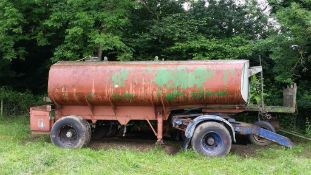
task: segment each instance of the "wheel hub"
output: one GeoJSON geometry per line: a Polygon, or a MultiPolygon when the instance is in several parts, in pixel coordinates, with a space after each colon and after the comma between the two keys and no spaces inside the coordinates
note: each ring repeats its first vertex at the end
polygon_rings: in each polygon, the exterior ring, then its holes
{"type": "Polygon", "coordinates": [[[71,131],[68,131],[66,134],[67,139],[68,138],[71,138],[73,134],[71,131]]]}
{"type": "Polygon", "coordinates": [[[210,146],[214,145],[215,141],[213,137],[209,137],[207,140],[207,144],[210,146]]]}
{"type": "Polygon", "coordinates": [[[213,131],[208,133],[202,138],[201,142],[203,147],[206,151],[211,152],[219,150],[220,148],[223,144],[223,142],[219,134],[215,132],[214,133],[213,131]]]}

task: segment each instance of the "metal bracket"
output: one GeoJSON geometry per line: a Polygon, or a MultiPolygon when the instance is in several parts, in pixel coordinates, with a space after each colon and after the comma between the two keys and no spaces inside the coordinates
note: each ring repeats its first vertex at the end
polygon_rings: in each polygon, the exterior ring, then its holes
{"type": "Polygon", "coordinates": [[[148,119],[146,119],[147,122],[155,135],[156,137],[158,135],[154,128],[148,119]]]}
{"type": "Polygon", "coordinates": [[[112,101],[110,97],[109,100],[111,107],[112,111],[114,114],[115,116],[116,114],[116,107],[114,103],[112,101]]]}
{"type": "Polygon", "coordinates": [[[85,99],[90,111],[93,117],[94,114],[93,111],[94,106],[93,108],[93,106],[89,101],[87,97],[85,99]]]}
{"type": "Polygon", "coordinates": [[[253,66],[255,67],[250,67],[249,70],[249,77],[254,75],[260,72],[262,72],[262,66],[253,66]]]}

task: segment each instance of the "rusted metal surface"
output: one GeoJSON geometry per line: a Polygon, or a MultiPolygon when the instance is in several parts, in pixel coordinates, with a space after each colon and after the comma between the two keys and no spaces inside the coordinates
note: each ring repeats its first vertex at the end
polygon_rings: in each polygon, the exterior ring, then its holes
{"type": "Polygon", "coordinates": [[[48,94],[52,101],[60,105],[88,105],[92,110],[92,106],[101,105],[114,106],[127,105],[154,105],[167,107],[169,106],[211,104],[232,105],[245,104],[241,94],[241,82],[244,66],[248,66],[248,61],[244,60],[235,61],[189,61],[167,62],[60,62],[52,66],[49,73],[48,94]]]}
{"type": "Polygon", "coordinates": [[[237,113],[245,111],[246,107],[245,105],[208,105],[203,108],[202,107],[202,112],[207,113],[217,112],[226,113],[237,113]]]}
{"type": "MultiPolygon", "coordinates": [[[[49,97],[55,105],[55,112],[56,120],[62,117],[70,115],[75,115],[80,116],[87,120],[91,120],[94,124],[97,120],[118,120],[121,125],[125,125],[131,120],[157,120],[157,142],[161,144],[163,135],[163,120],[167,120],[171,107],[185,106],[231,105],[246,105],[245,90],[249,90],[242,85],[248,85],[248,66],[249,64],[247,60],[232,60],[230,61],[183,61],[161,62],[60,62],[52,66],[49,73],[48,92],[49,97]]],[[[234,109],[234,112],[240,112],[241,110],[234,109]]]]}
{"type": "Polygon", "coordinates": [[[34,134],[49,132],[51,128],[53,123],[51,120],[50,116],[51,106],[49,105],[42,105],[44,106],[31,107],[30,110],[30,126],[31,130],[33,133],[34,134]]]}
{"type": "Polygon", "coordinates": [[[157,118],[157,144],[163,144],[163,117],[162,115],[158,115],[157,118]]]}
{"type": "Polygon", "coordinates": [[[260,111],[264,110],[264,112],[271,113],[294,113],[295,111],[295,107],[278,106],[265,106],[263,110],[260,106],[252,104],[251,104],[247,106],[246,110],[249,111],[260,111]]]}
{"type": "MultiPolygon", "coordinates": [[[[114,109],[110,106],[94,106],[94,108],[93,113],[91,113],[87,105],[83,106],[75,106],[65,105],[60,108],[55,110],[59,112],[56,116],[56,120],[64,116],[73,115],[81,116],[86,119],[89,120],[119,120],[119,122],[123,125],[127,124],[129,120],[146,120],[144,119],[152,120],[156,120],[156,116],[157,116],[154,108],[150,106],[119,106],[114,109]]],[[[158,108],[155,110],[158,111],[158,108]]]]}
{"type": "Polygon", "coordinates": [[[148,119],[146,119],[147,122],[149,126],[153,132],[156,137],[157,135],[157,133],[152,125],[148,119]]]}

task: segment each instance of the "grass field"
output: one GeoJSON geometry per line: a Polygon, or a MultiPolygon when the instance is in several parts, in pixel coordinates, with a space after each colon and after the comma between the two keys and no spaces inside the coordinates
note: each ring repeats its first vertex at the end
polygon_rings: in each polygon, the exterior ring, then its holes
{"type": "Polygon", "coordinates": [[[187,151],[181,151],[174,155],[169,155],[160,147],[142,151],[131,149],[121,148],[99,149],[86,148],[73,150],[57,148],[51,144],[48,137],[42,137],[35,139],[31,139],[27,118],[23,117],[19,117],[14,119],[0,119],[0,174],[84,174],[180,174],[187,174],[191,175],[202,174],[311,174],[311,143],[302,143],[298,144],[292,149],[286,149],[276,145],[273,145],[265,149],[257,149],[256,152],[249,155],[240,155],[236,153],[230,153],[227,157],[217,158],[206,158],[197,154],[191,150],[187,151]]]}

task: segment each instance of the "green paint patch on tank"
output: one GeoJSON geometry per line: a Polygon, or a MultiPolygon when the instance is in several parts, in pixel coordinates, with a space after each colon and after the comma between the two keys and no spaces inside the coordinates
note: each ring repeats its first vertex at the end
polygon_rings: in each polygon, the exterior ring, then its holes
{"type": "Polygon", "coordinates": [[[227,96],[228,94],[228,92],[226,91],[218,91],[214,93],[214,95],[220,97],[227,96]]]}
{"type": "Polygon", "coordinates": [[[191,92],[191,97],[194,99],[204,99],[205,94],[204,96],[204,90],[200,90],[200,91],[191,92]]]}
{"type": "Polygon", "coordinates": [[[213,96],[213,93],[209,91],[206,91],[205,94],[206,98],[207,97],[213,96]]]}
{"type": "Polygon", "coordinates": [[[219,97],[223,96],[227,96],[229,94],[225,91],[220,91],[214,92],[208,91],[204,92],[204,90],[201,90],[197,91],[191,92],[191,95],[192,99],[196,99],[197,100],[201,99],[202,100],[206,97],[216,96],[219,97]]]}
{"type": "Polygon", "coordinates": [[[171,101],[173,101],[177,99],[175,98],[182,97],[185,95],[183,92],[182,92],[175,90],[174,91],[167,94],[166,93],[165,99],[170,102],[171,101]]]}
{"type": "Polygon", "coordinates": [[[122,86],[124,85],[124,81],[128,78],[128,70],[123,69],[125,70],[120,70],[120,71],[113,74],[112,77],[112,81],[114,85],[122,86]]]}
{"type": "Polygon", "coordinates": [[[214,72],[205,68],[201,68],[201,67],[197,68],[193,71],[189,71],[185,66],[179,66],[175,69],[171,69],[163,68],[158,70],[157,72],[154,80],[156,84],[160,87],[166,86],[168,88],[177,88],[177,87],[185,89],[187,88],[191,88],[195,86],[199,88],[203,88],[203,83],[208,79],[212,78],[214,74],[214,72]]]}
{"type": "Polygon", "coordinates": [[[123,100],[130,101],[134,98],[134,94],[129,93],[119,94],[114,93],[113,95],[112,93],[112,99],[115,100],[123,100]]]}

